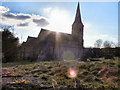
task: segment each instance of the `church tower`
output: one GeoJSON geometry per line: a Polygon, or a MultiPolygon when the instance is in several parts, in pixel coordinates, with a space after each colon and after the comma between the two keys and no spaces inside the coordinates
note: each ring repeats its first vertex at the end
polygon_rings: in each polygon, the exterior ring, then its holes
{"type": "Polygon", "coordinates": [[[80,46],[84,47],[83,46],[83,28],[84,26],[82,22],[81,17],[79,6],[79,4],[78,2],[77,10],[76,14],[75,19],[72,25],[72,35],[74,39],[75,37],[75,40],[78,40],[80,44],[80,46]]]}

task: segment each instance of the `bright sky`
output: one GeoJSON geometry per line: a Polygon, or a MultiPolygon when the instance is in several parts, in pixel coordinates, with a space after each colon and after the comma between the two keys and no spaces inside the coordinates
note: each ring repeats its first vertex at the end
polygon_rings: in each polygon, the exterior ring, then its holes
{"type": "MultiPolygon", "coordinates": [[[[0,17],[0,27],[4,27],[13,26],[14,28],[14,32],[17,37],[19,37],[20,41],[26,41],[28,35],[31,36],[37,37],[39,33],[41,28],[60,32],[71,33],[71,26],[74,20],[76,12],[77,6],[77,2],[2,2],[2,6],[0,6],[0,14],[4,16],[0,17]]],[[[116,43],[117,43],[118,39],[118,3],[116,2],[81,2],[80,5],[80,10],[82,19],[84,26],[84,46],[87,47],[94,46],[95,41],[98,39],[102,39],[103,41],[108,40],[112,41],[116,43]]]]}

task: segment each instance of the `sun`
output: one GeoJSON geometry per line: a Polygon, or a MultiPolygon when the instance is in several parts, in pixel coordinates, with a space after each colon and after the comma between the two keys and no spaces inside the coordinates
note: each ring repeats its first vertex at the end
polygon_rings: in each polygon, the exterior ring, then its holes
{"type": "Polygon", "coordinates": [[[50,24],[46,27],[49,28],[51,30],[58,32],[71,33],[71,27],[72,29],[71,25],[73,24],[71,24],[69,12],[65,10],[54,9],[50,9],[51,11],[49,15],[50,15],[48,21],[49,19],[50,24]]]}

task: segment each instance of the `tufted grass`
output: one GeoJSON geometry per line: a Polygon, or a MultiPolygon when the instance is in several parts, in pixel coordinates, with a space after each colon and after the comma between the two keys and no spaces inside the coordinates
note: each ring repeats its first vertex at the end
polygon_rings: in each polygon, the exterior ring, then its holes
{"type": "MultiPolygon", "coordinates": [[[[23,76],[25,80],[32,84],[35,84],[33,83],[32,83],[31,79],[26,79],[26,77],[34,77],[34,78],[38,77],[42,80],[49,83],[54,83],[56,88],[60,86],[64,86],[66,87],[70,86],[74,87],[75,79],[76,81],[76,88],[81,88],[79,87],[88,88],[102,88],[106,89],[111,88],[118,88],[118,75],[117,77],[118,71],[117,73],[118,67],[118,61],[119,57],[118,59],[116,56],[114,60],[110,59],[98,58],[93,58],[93,60],[92,61],[88,60],[88,62],[72,61],[48,61],[30,62],[19,62],[9,63],[3,64],[3,68],[9,68],[13,69],[14,73],[4,73],[2,74],[3,78],[7,76],[10,76],[14,78],[20,77],[22,78],[23,76]],[[69,67],[75,68],[75,69],[77,72],[77,77],[73,79],[74,78],[70,78],[67,76],[67,72],[69,67]],[[108,75],[107,72],[101,73],[104,75],[100,75],[99,71],[105,68],[107,68],[109,73],[108,75]],[[108,76],[105,76],[106,75],[108,76]]],[[[10,83],[14,82],[15,81],[10,81],[10,83]]]]}

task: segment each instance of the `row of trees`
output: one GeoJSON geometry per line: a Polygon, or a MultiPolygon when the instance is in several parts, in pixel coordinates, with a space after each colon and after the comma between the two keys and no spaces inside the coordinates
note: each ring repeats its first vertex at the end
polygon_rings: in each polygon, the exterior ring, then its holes
{"type": "Polygon", "coordinates": [[[104,48],[108,48],[117,47],[117,46],[114,42],[110,41],[107,40],[103,42],[103,40],[101,39],[100,39],[96,40],[96,42],[94,44],[95,47],[97,48],[101,48],[103,45],[104,48]]]}

